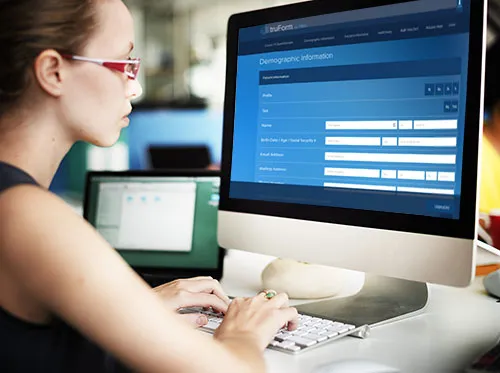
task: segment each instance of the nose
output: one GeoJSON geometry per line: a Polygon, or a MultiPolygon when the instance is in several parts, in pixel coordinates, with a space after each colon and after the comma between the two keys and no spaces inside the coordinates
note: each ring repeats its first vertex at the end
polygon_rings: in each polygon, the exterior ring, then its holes
{"type": "Polygon", "coordinates": [[[142,95],[143,91],[142,87],[138,80],[136,79],[132,80],[130,79],[128,80],[127,89],[127,99],[131,100],[139,97],[142,95]]]}

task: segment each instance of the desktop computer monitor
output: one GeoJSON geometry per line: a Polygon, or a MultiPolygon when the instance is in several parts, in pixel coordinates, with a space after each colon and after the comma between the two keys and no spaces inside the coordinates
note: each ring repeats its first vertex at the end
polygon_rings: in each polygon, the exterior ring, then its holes
{"type": "Polygon", "coordinates": [[[400,279],[467,287],[474,271],[479,136],[482,128],[482,95],[485,42],[485,5],[483,0],[357,1],[310,1],[234,15],[229,20],[223,143],[222,175],[218,233],[219,244],[226,249],[237,249],[360,271],[400,279]]]}

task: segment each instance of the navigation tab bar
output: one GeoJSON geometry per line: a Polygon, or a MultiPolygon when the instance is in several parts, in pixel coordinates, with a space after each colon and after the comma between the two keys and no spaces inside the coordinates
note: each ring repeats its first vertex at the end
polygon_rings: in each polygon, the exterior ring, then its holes
{"type": "Polygon", "coordinates": [[[429,37],[447,35],[468,32],[468,26],[467,20],[461,13],[457,13],[453,16],[448,16],[440,20],[408,21],[403,21],[386,24],[360,26],[327,30],[323,29],[317,30],[311,28],[310,32],[301,34],[269,38],[262,38],[257,40],[239,43],[239,55],[245,55],[271,52],[324,47],[351,44],[429,37]]]}

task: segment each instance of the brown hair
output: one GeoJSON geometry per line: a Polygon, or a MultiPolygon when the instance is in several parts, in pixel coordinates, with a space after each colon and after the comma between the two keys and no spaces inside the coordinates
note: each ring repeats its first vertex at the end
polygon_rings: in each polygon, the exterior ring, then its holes
{"type": "Polygon", "coordinates": [[[0,116],[12,108],[18,103],[29,86],[31,81],[31,73],[36,57],[43,51],[47,49],[54,49],[63,53],[77,54],[84,48],[96,25],[95,0],[0,0],[0,116]]]}

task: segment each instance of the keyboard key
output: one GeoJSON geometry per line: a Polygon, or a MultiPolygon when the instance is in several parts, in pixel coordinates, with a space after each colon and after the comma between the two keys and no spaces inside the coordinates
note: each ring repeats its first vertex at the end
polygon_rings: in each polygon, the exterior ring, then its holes
{"type": "Polygon", "coordinates": [[[308,332],[310,331],[304,330],[300,331],[295,331],[291,333],[295,336],[302,336],[310,333],[308,332]]]}
{"type": "Polygon", "coordinates": [[[287,349],[288,348],[295,346],[295,343],[291,341],[285,341],[280,343],[276,346],[287,349]]]}
{"type": "Polygon", "coordinates": [[[287,340],[287,342],[293,342],[297,345],[301,347],[308,347],[313,345],[317,343],[316,341],[304,338],[302,337],[294,336],[287,340]]]}
{"type": "Polygon", "coordinates": [[[327,331],[324,335],[328,337],[329,339],[335,337],[339,335],[339,333],[337,332],[327,331]]]}
{"type": "Polygon", "coordinates": [[[219,327],[219,323],[217,323],[213,321],[209,321],[206,325],[203,326],[208,329],[213,330],[217,329],[219,327]]]}
{"type": "Polygon", "coordinates": [[[331,326],[334,322],[330,320],[324,320],[320,322],[320,326],[325,327],[331,326]]]}
{"type": "Polygon", "coordinates": [[[340,334],[341,334],[349,330],[349,329],[345,324],[341,324],[339,325],[331,326],[326,328],[328,331],[337,332],[340,334]]]}
{"type": "Polygon", "coordinates": [[[318,330],[322,330],[325,328],[319,328],[319,329],[315,327],[308,327],[303,330],[304,331],[305,331],[309,333],[314,333],[318,330]]]}
{"type": "Polygon", "coordinates": [[[315,322],[309,322],[307,325],[307,326],[312,328],[314,327],[321,326],[321,322],[313,321],[315,322]]]}
{"type": "Polygon", "coordinates": [[[286,340],[291,338],[293,336],[290,334],[280,333],[274,337],[275,339],[276,340],[280,342],[286,341],[286,340]]]}
{"type": "Polygon", "coordinates": [[[314,340],[318,342],[320,342],[324,341],[328,339],[328,337],[323,335],[323,336],[316,334],[310,333],[308,334],[303,336],[304,338],[314,340]]]}
{"type": "Polygon", "coordinates": [[[349,328],[346,326],[343,327],[338,330],[339,335],[340,334],[341,334],[345,333],[349,331],[349,328]]]}
{"type": "Polygon", "coordinates": [[[325,334],[329,331],[325,328],[326,329],[319,329],[317,328],[313,331],[311,332],[319,335],[321,335],[325,334]]]}

